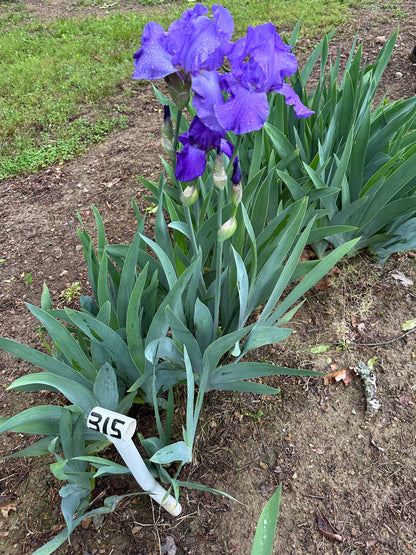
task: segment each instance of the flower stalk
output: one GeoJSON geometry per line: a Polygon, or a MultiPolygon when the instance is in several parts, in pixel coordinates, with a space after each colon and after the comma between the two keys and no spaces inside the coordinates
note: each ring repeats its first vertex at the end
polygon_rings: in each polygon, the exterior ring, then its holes
{"type": "MultiPolygon", "coordinates": [[[[223,241],[217,234],[216,255],[216,261],[215,268],[216,272],[215,281],[215,288],[213,330],[213,341],[217,338],[220,327],[219,316],[219,310],[221,295],[221,283],[222,267],[223,245],[223,241]]],[[[219,188],[218,193],[217,218],[217,225],[218,231],[222,226],[222,209],[224,190],[219,188]]]]}

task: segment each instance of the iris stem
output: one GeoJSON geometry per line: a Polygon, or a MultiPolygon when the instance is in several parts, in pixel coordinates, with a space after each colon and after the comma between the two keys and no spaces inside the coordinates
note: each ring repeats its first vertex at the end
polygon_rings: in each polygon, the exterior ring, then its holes
{"type": "MultiPolygon", "coordinates": [[[[182,110],[178,110],[177,115],[174,137],[173,148],[176,154],[176,152],[177,152],[179,140],[180,126],[182,114],[182,110]]],[[[176,157],[173,163],[174,169],[175,170],[176,168],[176,157]]]]}
{"type": "MultiPolygon", "coordinates": [[[[173,147],[175,154],[174,160],[172,162],[172,166],[175,173],[177,161],[176,155],[178,148],[179,140],[180,126],[182,114],[182,110],[178,110],[177,112],[177,116],[175,128],[175,131],[173,139],[173,147]]],[[[176,179],[175,178],[175,183],[177,187],[179,194],[180,195],[183,191],[182,185],[180,181],[176,179]]]]}
{"type": "Polygon", "coordinates": [[[190,238],[193,253],[195,258],[197,257],[198,253],[198,248],[196,240],[195,231],[193,225],[192,218],[190,212],[190,208],[186,206],[184,206],[184,211],[187,223],[189,228],[190,238]]]}
{"type": "MultiPolygon", "coordinates": [[[[222,264],[223,242],[219,239],[217,234],[216,264],[215,296],[214,301],[214,310],[213,333],[213,340],[216,339],[219,327],[219,310],[221,294],[221,286],[222,264]]],[[[220,229],[222,225],[222,212],[223,194],[223,190],[219,190],[218,193],[217,220],[217,229],[220,229]]]]}
{"type": "MultiPolygon", "coordinates": [[[[189,207],[184,207],[184,211],[186,219],[189,229],[190,239],[193,253],[196,259],[198,253],[198,249],[190,212],[189,207]]],[[[179,140],[180,127],[182,115],[182,110],[178,110],[177,115],[175,129],[173,145],[174,152],[176,153],[178,148],[179,140]]],[[[183,191],[182,185],[179,180],[175,179],[176,185],[180,195],[183,191]]],[[[172,163],[173,169],[175,172],[176,168],[176,156],[172,163]]]]}

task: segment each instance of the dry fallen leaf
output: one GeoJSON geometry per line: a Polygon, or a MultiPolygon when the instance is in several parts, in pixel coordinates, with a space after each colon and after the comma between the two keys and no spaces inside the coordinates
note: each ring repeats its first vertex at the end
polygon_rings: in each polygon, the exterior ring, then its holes
{"type": "Polygon", "coordinates": [[[317,525],[320,532],[324,535],[338,541],[343,541],[342,536],[336,533],[335,529],[333,527],[329,522],[323,513],[318,509],[316,511],[317,525]]]}
{"type": "Polygon", "coordinates": [[[407,395],[402,395],[397,399],[399,399],[399,403],[404,406],[410,406],[414,405],[414,401],[413,401],[412,397],[411,397],[407,395]]]}
{"type": "Polygon", "coordinates": [[[391,274],[394,279],[401,282],[405,287],[408,287],[413,285],[413,280],[410,280],[412,279],[406,277],[403,273],[398,271],[399,272],[393,273],[391,274]]]}
{"type": "Polygon", "coordinates": [[[356,373],[353,367],[345,367],[345,368],[332,372],[328,374],[323,377],[324,385],[328,385],[328,384],[336,382],[343,381],[345,386],[349,385],[352,379],[352,377],[356,375],[356,373]]]}
{"type": "Polygon", "coordinates": [[[365,335],[365,332],[366,328],[365,323],[362,322],[357,325],[357,329],[360,335],[363,336],[365,335]]]}
{"type": "Polygon", "coordinates": [[[331,283],[331,278],[341,273],[339,269],[335,266],[320,280],[315,284],[314,289],[318,291],[322,291],[327,290],[331,283]]]}
{"type": "Polygon", "coordinates": [[[299,262],[303,262],[308,261],[312,258],[316,258],[316,257],[313,252],[309,249],[308,248],[304,248],[301,255],[299,259],[299,262]]]}

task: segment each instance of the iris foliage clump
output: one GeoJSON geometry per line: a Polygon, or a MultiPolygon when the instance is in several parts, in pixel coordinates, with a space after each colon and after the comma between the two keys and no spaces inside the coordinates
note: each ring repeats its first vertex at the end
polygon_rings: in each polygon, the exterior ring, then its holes
{"type": "MultiPolygon", "coordinates": [[[[168,156],[158,183],[142,179],[157,207],[154,237],[145,235],[145,220],[134,203],[138,230],[131,244],[109,244],[98,209],[94,208],[98,232],[96,247],[81,220],[80,234],[93,295],[80,297],[81,309],[54,309],[48,289],[45,285],[40,308],[27,305],[51,340],[46,343],[48,354],[0,337],[1,348],[41,368],[42,372],[17,378],[10,388],[27,391],[50,389],[61,392],[70,403],[65,406],[40,406],[0,420],[0,431],[40,434],[44,437],[18,454],[24,456],[52,453],[56,461],[50,466],[55,477],[66,482],[60,491],[66,528],[37,553],[50,553],[67,539],[74,527],[88,516],[113,511],[122,497],[110,496],[99,509],[88,510],[95,484],[103,475],[128,474],[130,469],[98,454],[110,444],[108,437],[87,427],[87,416],[96,405],[125,415],[138,403],[153,405],[158,436],[148,437],[147,430],[141,429],[139,436],[150,471],[178,497],[180,486],[205,487],[178,479],[183,465],[191,461],[199,416],[206,392],[217,390],[278,394],[265,378],[279,374],[314,375],[312,371],[284,368],[250,358],[251,350],[286,339],[292,331],[286,327],[301,305],[301,297],[359,242],[355,220],[335,218],[336,214],[366,202],[373,183],[382,192],[386,178],[377,180],[385,163],[396,177],[398,152],[407,145],[407,128],[398,134],[392,147],[374,160],[369,155],[380,143],[374,143],[358,166],[349,164],[355,141],[383,128],[382,121],[372,118],[363,99],[371,98],[374,82],[388,56],[389,42],[375,68],[360,70],[357,56],[351,58],[344,82],[354,79],[361,84],[358,92],[351,91],[351,83],[338,90],[335,78],[338,68],[330,71],[331,86],[327,91],[325,73],[314,95],[307,96],[305,82],[316,60],[327,52],[325,38],[300,74],[295,57],[270,23],[246,30],[247,35],[233,42],[233,19],[227,9],[213,5],[212,14],[199,3],[166,30],[154,21],[145,26],[141,46],[134,56],[134,79],[166,79],[169,98],[155,89],[165,108],[161,142],[168,156]],[[187,404],[183,421],[174,422],[176,388],[185,388],[187,404]],[[306,244],[315,244],[319,258],[306,262],[298,262],[306,244]],[[344,121],[352,104],[359,123],[344,121]],[[350,191],[346,167],[355,172],[350,191]],[[356,172],[366,184],[361,188],[357,185],[356,172]],[[341,112],[340,118],[331,119],[335,109],[341,112]],[[341,103],[346,86],[350,92],[341,103]],[[336,247],[326,252],[328,242],[336,247]],[[326,124],[329,130],[321,139],[326,124]]],[[[401,190],[409,197],[412,193],[412,175],[401,190]]],[[[387,107],[379,116],[397,112],[387,107]]],[[[384,204],[397,200],[384,194],[384,204]]]]}
{"type": "MultiPolygon", "coordinates": [[[[260,156],[259,169],[273,181],[274,200],[286,207],[303,198],[307,198],[311,216],[315,217],[314,230],[322,229],[328,226],[351,226],[350,230],[333,234],[323,240],[313,241],[312,246],[319,257],[324,253],[329,244],[335,247],[354,238],[359,239],[351,253],[367,248],[378,260],[383,261],[393,252],[409,250],[416,247],[416,97],[389,102],[387,98],[376,99],[379,82],[390,58],[397,38],[397,31],[385,44],[373,64],[369,65],[362,61],[362,44],[357,49],[354,41],[341,76],[341,52],[333,62],[329,57],[329,44],[331,36],[325,36],[316,47],[304,67],[290,78],[291,86],[314,111],[310,118],[298,120],[294,116],[278,94],[270,99],[270,116],[265,126],[255,134],[245,135],[241,152],[246,153],[257,152],[260,156]],[[310,87],[309,80],[315,64],[319,64],[319,81],[310,87]],[[271,167],[271,154],[276,158],[271,167]],[[290,158],[290,164],[283,163],[290,158]]],[[[242,171],[246,174],[252,169],[252,158],[248,155],[241,158],[242,171]]],[[[290,41],[295,44],[296,31],[290,41]]]]}

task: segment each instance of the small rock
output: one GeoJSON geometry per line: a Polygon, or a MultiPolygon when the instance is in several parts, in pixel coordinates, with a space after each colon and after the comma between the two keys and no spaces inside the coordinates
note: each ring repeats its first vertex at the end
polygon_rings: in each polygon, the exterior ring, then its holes
{"type": "Polygon", "coordinates": [[[395,73],[395,77],[398,79],[402,78],[403,77],[403,73],[399,71],[395,73]]]}
{"type": "Polygon", "coordinates": [[[386,37],[384,36],[378,36],[377,38],[376,36],[375,42],[378,44],[382,44],[382,45],[386,43],[387,41],[386,37]]]}
{"type": "Polygon", "coordinates": [[[177,548],[175,544],[174,538],[171,536],[167,536],[166,538],[166,542],[165,544],[161,546],[161,554],[164,555],[175,555],[177,551],[177,548]]]}
{"type": "Polygon", "coordinates": [[[191,534],[192,533],[193,533],[198,529],[199,525],[199,522],[196,518],[189,523],[188,528],[191,534]]]}
{"type": "Polygon", "coordinates": [[[98,531],[102,526],[104,522],[105,516],[102,514],[96,514],[98,515],[94,515],[92,520],[93,520],[94,529],[98,531]]]}

